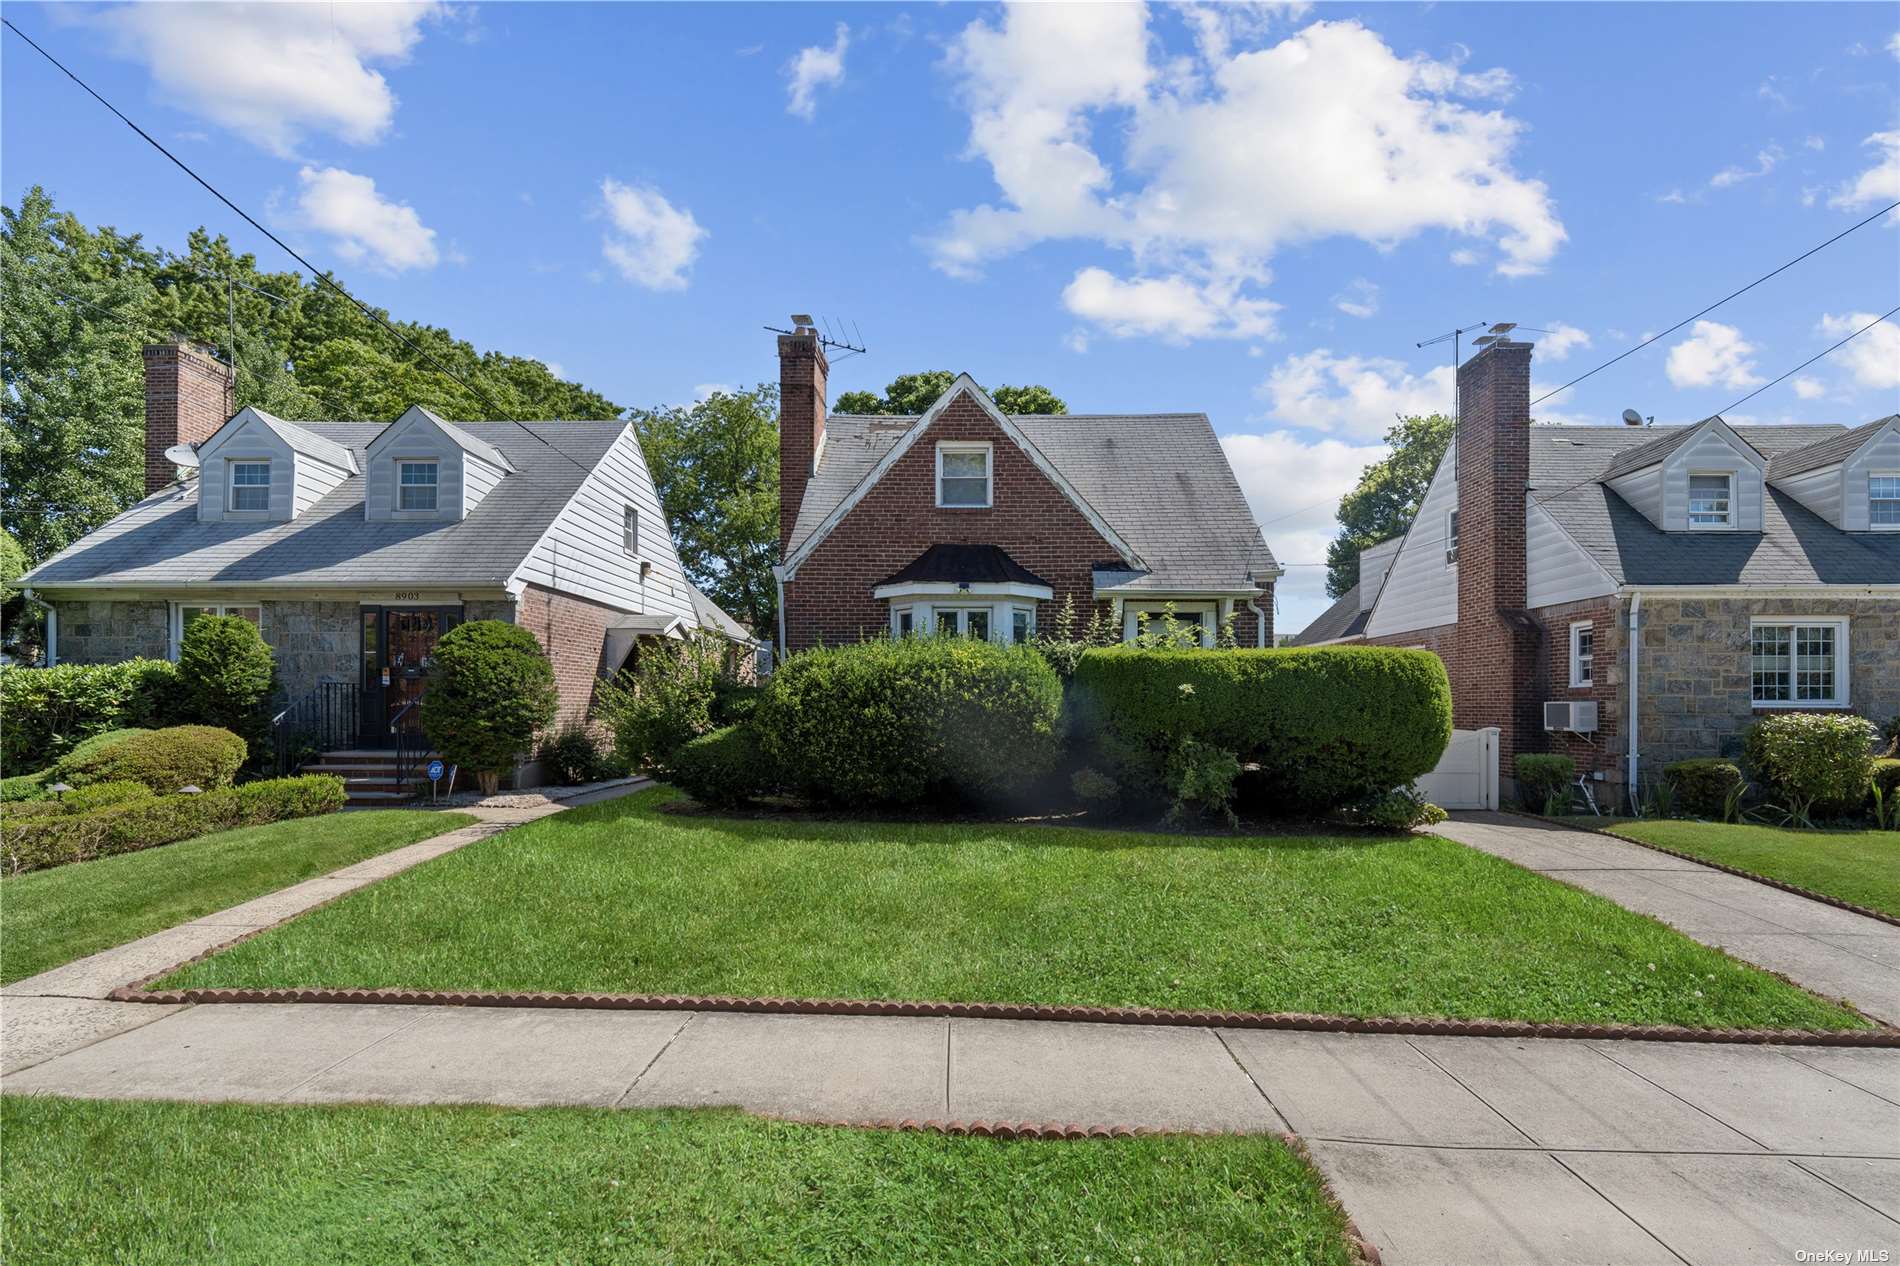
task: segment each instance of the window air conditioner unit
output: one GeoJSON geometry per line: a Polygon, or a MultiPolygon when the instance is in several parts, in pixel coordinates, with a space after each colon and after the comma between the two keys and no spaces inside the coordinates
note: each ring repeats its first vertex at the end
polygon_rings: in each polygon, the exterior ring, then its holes
{"type": "Polygon", "coordinates": [[[1556,732],[1594,733],[1598,728],[1598,703],[1593,700],[1579,701],[1547,701],[1544,706],[1544,730],[1556,732]]]}

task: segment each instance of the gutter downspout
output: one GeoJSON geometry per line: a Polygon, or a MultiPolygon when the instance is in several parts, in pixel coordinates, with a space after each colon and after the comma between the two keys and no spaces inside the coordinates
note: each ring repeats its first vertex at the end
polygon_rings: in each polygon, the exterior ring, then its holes
{"type": "Polygon", "coordinates": [[[787,656],[785,604],[785,577],[783,564],[772,568],[776,584],[777,600],[777,631],[778,635],[777,658],[774,667],[783,662],[787,656]]]}
{"type": "Polygon", "coordinates": [[[1631,594],[1628,622],[1630,645],[1628,725],[1627,790],[1632,810],[1639,805],[1639,688],[1640,636],[1639,623],[1642,595],[1640,591],[1631,594]]]}
{"type": "Polygon", "coordinates": [[[1266,614],[1261,607],[1259,598],[1255,598],[1246,604],[1248,608],[1256,614],[1256,620],[1257,648],[1265,649],[1267,645],[1265,629],[1267,619],[1266,614]]]}
{"type": "Polygon", "coordinates": [[[45,646],[46,666],[51,667],[58,663],[57,649],[58,633],[58,623],[57,608],[41,599],[30,587],[20,591],[25,601],[45,612],[46,620],[45,627],[46,633],[45,646]]]}

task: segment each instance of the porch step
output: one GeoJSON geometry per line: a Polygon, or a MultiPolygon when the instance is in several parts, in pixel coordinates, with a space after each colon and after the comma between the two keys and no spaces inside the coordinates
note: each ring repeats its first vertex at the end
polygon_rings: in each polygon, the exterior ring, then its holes
{"type": "Polygon", "coordinates": [[[412,801],[428,788],[422,770],[438,755],[432,751],[406,753],[400,762],[392,749],[341,749],[323,753],[302,767],[301,772],[333,775],[343,779],[348,807],[388,806],[412,801]],[[401,774],[406,765],[411,775],[405,790],[401,774]]]}

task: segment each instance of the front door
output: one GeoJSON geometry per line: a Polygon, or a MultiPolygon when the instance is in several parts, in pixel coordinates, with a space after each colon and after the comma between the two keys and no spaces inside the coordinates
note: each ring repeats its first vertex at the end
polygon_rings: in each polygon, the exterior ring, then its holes
{"type": "Polygon", "coordinates": [[[414,728],[418,721],[415,709],[425,687],[436,641],[459,622],[461,611],[454,607],[366,607],[362,610],[364,675],[363,689],[365,741],[374,747],[393,744],[392,727],[414,728]]]}

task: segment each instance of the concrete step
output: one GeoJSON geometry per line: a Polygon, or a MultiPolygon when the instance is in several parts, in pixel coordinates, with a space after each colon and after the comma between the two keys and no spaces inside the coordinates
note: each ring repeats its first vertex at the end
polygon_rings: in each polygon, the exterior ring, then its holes
{"type": "Polygon", "coordinates": [[[367,790],[349,789],[346,793],[346,807],[386,807],[413,802],[420,793],[416,790],[401,792],[390,790],[367,790]]]}

